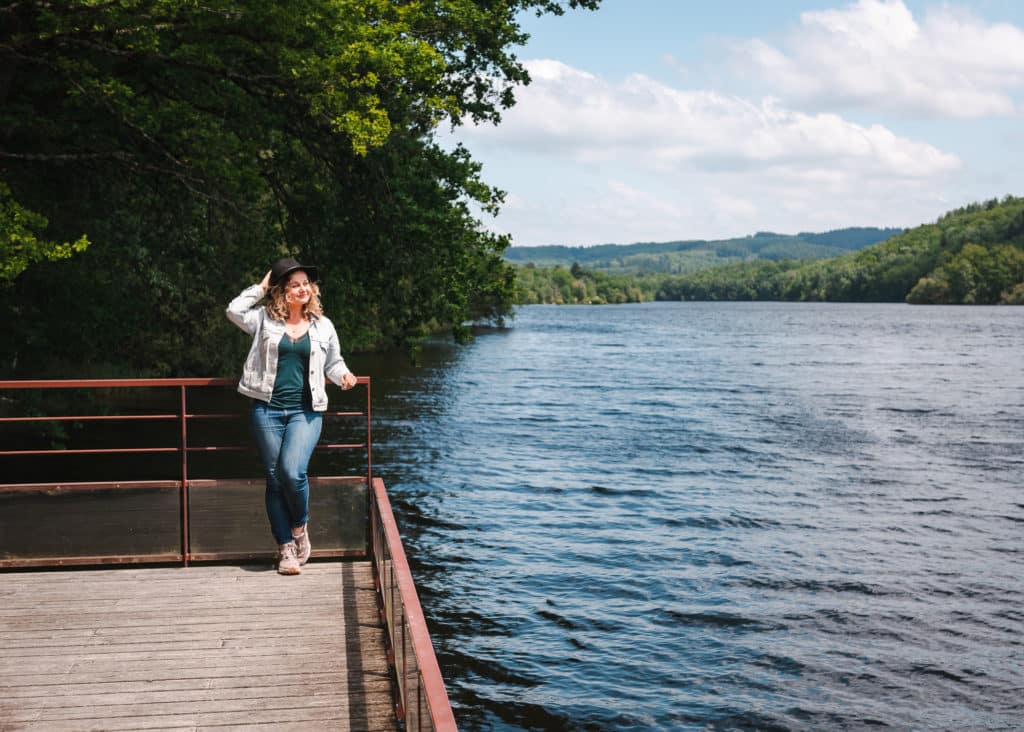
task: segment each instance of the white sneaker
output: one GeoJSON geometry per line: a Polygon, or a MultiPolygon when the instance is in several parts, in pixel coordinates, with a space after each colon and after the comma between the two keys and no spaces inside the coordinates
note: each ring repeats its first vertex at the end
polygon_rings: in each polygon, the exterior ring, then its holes
{"type": "Polygon", "coordinates": [[[277,569],[278,573],[286,575],[296,575],[301,573],[301,568],[297,556],[296,543],[293,541],[279,546],[279,559],[277,569]]]}
{"type": "Polygon", "coordinates": [[[311,554],[311,545],[309,537],[308,525],[306,529],[301,535],[295,536],[293,534],[293,539],[296,546],[296,552],[299,565],[305,565],[309,559],[311,554]]]}

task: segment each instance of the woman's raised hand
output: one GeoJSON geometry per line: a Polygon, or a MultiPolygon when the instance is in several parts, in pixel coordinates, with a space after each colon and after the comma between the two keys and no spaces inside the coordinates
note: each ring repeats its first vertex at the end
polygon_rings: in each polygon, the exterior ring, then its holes
{"type": "Polygon", "coordinates": [[[272,270],[268,270],[268,271],[263,279],[259,284],[266,293],[269,289],[269,284],[272,270]]]}

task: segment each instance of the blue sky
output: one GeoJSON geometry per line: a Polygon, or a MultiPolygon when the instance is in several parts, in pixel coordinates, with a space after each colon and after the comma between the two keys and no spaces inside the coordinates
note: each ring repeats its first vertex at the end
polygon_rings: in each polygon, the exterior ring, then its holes
{"type": "Polygon", "coordinates": [[[1024,192],[1024,2],[1001,0],[951,2],[863,0],[853,2],[720,0],[710,3],[675,0],[605,0],[597,12],[570,11],[563,17],[523,18],[532,40],[516,53],[534,76],[500,126],[462,127],[453,133],[484,165],[484,178],[509,194],[501,214],[484,224],[512,236],[515,245],[582,245],[739,236],[765,230],[792,233],[855,226],[916,226],[968,202],[1024,192]]]}

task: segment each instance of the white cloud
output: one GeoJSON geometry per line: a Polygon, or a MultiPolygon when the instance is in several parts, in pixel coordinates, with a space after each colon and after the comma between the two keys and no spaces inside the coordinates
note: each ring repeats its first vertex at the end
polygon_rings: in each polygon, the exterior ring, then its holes
{"type": "Polygon", "coordinates": [[[957,205],[1019,191],[1020,169],[1015,116],[1024,110],[1024,31],[1015,26],[988,22],[948,4],[915,16],[901,0],[864,0],[836,9],[802,14],[798,31],[780,41],[750,40],[740,45],[737,67],[715,65],[715,72],[741,71],[742,78],[697,77],[702,61],[677,73],[678,61],[668,53],[658,57],[663,81],[638,73],[611,78],[555,60],[527,61],[534,83],[517,91],[517,105],[505,112],[501,126],[463,127],[453,132],[484,165],[484,179],[510,192],[507,205],[491,226],[512,235],[516,245],[583,244],[742,236],[762,229],[791,233],[854,226],[916,226],[957,205]]]}
{"type": "Polygon", "coordinates": [[[593,164],[620,164],[662,173],[686,170],[717,172],[744,170],[772,171],[776,175],[804,175],[816,170],[825,175],[840,169],[861,176],[927,178],[959,169],[961,160],[926,143],[902,137],[881,125],[861,126],[830,113],[809,114],[785,108],[772,98],[754,102],[713,91],[680,90],[637,73],[616,84],[554,60],[526,62],[534,83],[519,92],[517,105],[507,112],[500,127],[464,128],[458,136],[470,142],[498,142],[505,147],[593,164]]]}
{"type": "Polygon", "coordinates": [[[802,13],[800,28],[779,48],[757,38],[734,46],[740,71],[752,72],[786,98],[827,107],[843,105],[946,118],[972,118],[1015,115],[1021,113],[1020,94],[1024,86],[1024,30],[1010,24],[985,22],[967,11],[946,5],[931,12],[920,23],[901,0],[861,0],[843,9],[802,13]]]}

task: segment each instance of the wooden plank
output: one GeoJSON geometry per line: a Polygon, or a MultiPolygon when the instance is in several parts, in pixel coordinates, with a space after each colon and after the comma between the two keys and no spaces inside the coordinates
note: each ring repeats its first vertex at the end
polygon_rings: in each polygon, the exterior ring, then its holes
{"type": "MultiPolygon", "coordinates": [[[[92,677],[94,681],[71,684],[25,684],[6,688],[6,696],[28,699],[47,697],[55,704],[61,703],[58,697],[86,696],[91,694],[122,698],[129,698],[137,692],[145,692],[158,699],[161,694],[187,694],[192,692],[217,693],[221,691],[233,690],[241,694],[249,693],[247,689],[264,689],[273,684],[293,687],[305,684],[312,688],[348,684],[348,674],[343,672],[325,672],[317,676],[314,682],[310,682],[305,673],[284,672],[276,674],[218,677],[208,676],[201,679],[161,679],[150,676],[143,680],[134,679],[126,675],[121,675],[116,679],[104,676],[92,677]]],[[[386,673],[374,673],[364,670],[359,682],[366,688],[376,688],[390,684],[390,675],[386,673]]]]}
{"type": "MultiPolygon", "coordinates": [[[[258,683],[265,685],[273,683],[275,679],[280,678],[290,682],[295,672],[283,671],[267,674],[265,669],[240,675],[235,669],[227,669],[212,669],[201,677],[182,677],[180,670],[148,670],[141,674],[134,671],[117,671],[94,674],[88,677],[87,682],[69,677],[64,678],[48,675],[12,681],[11,685],[3,688],[13,696],[17,696],[19,689],[51,689],[55,693],[77,693],[77,689],[99,684],[126,684],[137,683],[150,684],[149,688],[157,688],[153,683],[160,682],[161,687],[171,688],[176,684],[180,683],[190,687],[215,688],[219,686],[244,686],[258,683]]],[[[318,678],[349,679],[348,669],[334,671],[318,669],[318,678]]],[[[366,683],[373,683],[372,679],[389,676],[388,672],[368,670],[364,668],[360,677],[366,683]]]]}
{"type": "MultiPolygon", "coordinates": [[[[68,597],[67,588],[56,587],[52,588],[10,585],[4,588],[18,587],[14,592],[0,592],[0,596],[5,596],[11,600],[3,606],[5,611],[13,608],[16,601],[19,607],[34,607],[39,603],[32,600],[45,601],[54,600],[86,604],[94,603],[126,602],[130,599],[116,594],[124,591],[124,586],[107,588],[87,586],[88,580],[80,580],[87,590],[74,597],[68,597]]],[[[264,588],[248,584],[244,585],[225,581],[222,587],[190,588],[197,600],[221,600],[235,598],[241,600],[258,600],[273,596],[280,597],[283,592],[290,592],[297,588],[271,579],[264,588]]],[[[143,580],[132,580],[141,586],[132,589],[131,600],[138,602],[148,598],[177,596],[181,583],[167,581],[148,583],[143,580]]],[[[353,585],[354,590],[372,589],[372,584],[368,582],[364,585],[353,585]]],[[[292,585],[298,581],[292,578],[292,585]]],[[[341,596],[337,592],[333,597],[341,596]]],[[[303,584],[302,589],[309,589],[303,584]]]]}
{"type": "Polygon", "coordinates": [[[320,707],[305,705],[298,708],[289,706],[271,709],[199,713],[180,712],[166,715],[143,715],[122,717],[110,716],[85,717],[68,720],[38,719],[17,719],[0,729],[33,730],[44,732],[56,732],[86,730],[155,730],[171,728],[192,730],[205,728],[221,730],[225,728],[248,729],[258,726],[280,729],[282,724],[302,722],[305,730],[365,730],[369,732],[390,732],[396,729],[393,715],[386,711],[359,707],[331,706],[320,707]]]}
{"type": "MultiPolygon", "coordinates": [[[[276,694],[287,696],[304,694],[311,696],[335,694],[340,689],[348,689],[347,676],[336,674],[310,681],[306,677],[281,679],[277,677],[261,677],[261,683],[254,685],[221,686],[214,688],[190,688],[186,680],[161,686],[161,690],[152,690],[152,682],[131,682],[122,684],[76,685],[62,694],[53,694],[50,687],[21,687],[9,696],[19,698],[19,707],[24,709],[43,708],[49,709],[137,704],[204,702],[224,700],[240,700],[266,697],[268,689],[274,689],[276,694]]],[[[359,688],[389,691],[389,676],[381,675],[375,679],[362,682],[359,688]]]]}
{"type": "Polygon", "coordinates": [[[300,577],[284,577],[262,569],[220,566],[207,567],[14,573],[3,575],[0,596],[0,730],[241,729],[287,729],[396,730],[391,684],[368,561],[307,565],[300,577]]]}
{"type": "MultiPolygon", "coordinates": [[[[278,647],[239,653],[229,648],[218,653],[194,654],[186,652],[180,654],[148,653],[132,654],[122,653],[87,656],[70,656],[65,659],[49,656],[37,661],[30,657],[4,660],[0,666],[0,689],[7,683],[8,677],[71,673],[89,673],[120,669],[140,672],[163,669],[179,669],[186,675],[193,675],[205,668],[243,668],[245,664],[268,662],[276,664],[299,663],[305,658],[325,669],[342,669],[348,666],[352,649],[359,650],[365,646],[365,642],[374,640],[371,635],[360,636],[360,643],[336,646],[319,651],[312,645],[290,650],[278,647]]],[[[359,663],[368,668],[378,668],[375,659],[360,659],[359,663]]]]}
{"type": "MultiPolygon", "coordinates": [[[[240,617],[236,620],[212,618],[205,622],[189,622],[176,624],[172,626],[142,624],[134,628],[139,638],[144,638],[147,631],[154,638],[162,636],[180,637],[186,634],[224,633],[236,637],[251,637],[263,633],[275,633],[258,620],[240,617]]],[[[83,643],[91,639],[123,638],[124,625],[118,628],[99,628],[85,626],[78,628],[41,628],[33,629],[22,627],[15,631],[0,632],[0,643],[7,641],[15,642],[24,641],[27,646],[34,642],[43,643],[49,641],[73,643],[76,639],[83,643]]],[[[365,606],[360,602],[357,610],[360,614],[367,613],[367,617],[358,619],[357,623],[377,627],[376,608],[371,602],[365,606]]],[[[298,623],[293,627],[300,629],[309,627],[310,623],[298,623]]],[[[11,620],[10,625],[24,624],[17,620],[11,620]]]]}
{"type": "MultiPolygon", "coordinates": [[[[329,653],[315,653],[305,648],[286,653],[273,648],[261,653],[236,654],[230,651],[216,655],[212,654],[193,657],[183,656],[166,657],[156,654],[141,654],[135,657],[125,654],[112,654],[108,657],[72,658],[65,660],[49,658],[34,663],[31,659],[16,659],[0,667],[0,690],[9,685],[16,685],[28,677],[75,673],[77,675],[100,673],[116,670],[133,671],[142,676],[149,671],[178,670],[183,676],[200,675],[206,669],[237,669],[247,674],[246,664],[271,663],[277,665],[311,663],[324,670],[346,670],[351,664],[345,657],[352,654],[350,649],[361,650],[361,645],[353,643],[351,647],[341,647],[329,653]]],[[[369,659],[361,659],[358,665],[360,669],[364,668],[378,670],[386,666],[384,659],[379,662],[369,659]]]]}
{"type": "Polygon", "coordinates": [[[15,713],[10,717],[12,722],[27,721],[61,720],[130,717],[172,716],[181,710],[183,704],[188,704],[188,715],[197,716],[212,714],[259,712],[291,708],[290,699],[300,697],[304,708],[329,707],[335,710],[353,705],[346,690],[334,690],[317,694],[308,693],[305,687],[289,687],[284,693],[276,686],[262,688],[262,694],[243,697],[228,695],[213,699],[197,699],[177,701],[159,701],[145,700],[140,703],[108,703],[104,700],[98,703],[67,704],[62,706],[39,705],[37,709],[26,709],[15,713]]]}
{"type": "MultiPolygon", "coordinates": [[[[82,586],[81,596],[86,597],[96,593],[108,592],[115,598],[135,583],[143,586],[132,588],[133,593],[158,592],[168,592],[181,585],[192,585],[187,579],[187,573],[190,569],[219,570],[224,568],[194,565],[189,568],[142,570],[143,574],[127,569],[118,569],[132,576],[118,582],[113,582],[108,578],[96,577],[94,571],[81,572],[71,571],[44,574],[68,574],[63,586],[47,577],[45,582],[37,581],[36,573],[7,573],[4,578],[4,592],[22,593],[26,587],[39,592],[51,592],[67,595],[67,584],[71,583],[82,586]],[[159,574],[151,578],[144,576],[146,571],[158,572],[174,572],[174,574],[159,574]]],[[[216,593],[222,590],[233,592],[244,590],[259,592],[296,584],[296,577],[287,577],[277,574],[268,565],[268,569],[251,573],[257,577],[263,579],[263,583],[253,583],[254,577],[227,576],[221,572],[211,571],[210,580],[219,584],[204,586],[191,586],[192,590],[205,594],[216,593]]],[[[312,572],[322,565],[329,567],[329,563],[314,563],[306,566],[312,572]]],[[[353,580],[353,586],[367,584],[369,578],[353,580]]],[[[306,584],[323,585],[322,581],[308,580],[306,584]]]]}
{"type": "MultiPolygon", "coordinates": [[[[82,604],[128,603],[129,598],[115,594],[124,592],[123,586],[109,589],[87,587],[87,579],[83,584],[88,591],[77,597],[68,597],[67,588],[42,588],[25,585],[19,587],[13,592],[4,592],[0,594],[11,601],[3,605],[3,612],[16,608],[37,610],[40,601],[46,604],[49,600],[82,604]]],[[[294,591],[289,583],[278,583],[272,579],[266,588],[255,588],[250,585],[239,585],[235,583],[225,582],[209,588],[189,588],[195,595],[190,599],[197,602],[229,599],[233,598],[240,601],[257,600],[268,597],[280,597],[282,593],[294,591]]],[[[138,602],[149,598],[176,597],[181,587],[180,583],[169,582],[155,583],[146,583],[144,579],[129,580],[140,585],[132,591],[131,601],[138,602]]],[[[341,594],[340,589],[306,582],[303,586],[303,593],[323,592],[336,596],[341,594]]],[[[360,590],[373,590],[372,583],[356,585],[351,589],[360,590]]],[[[299,579],[291,578],[291,584],[297,583],[299,579]]],[[[6,586],[6,590],[17,586],[6,586]]]]}
{"type": "MultiPolygon", "coordinates": [[[[87,610],[70,603],[60,616],[42,616],[35,611],[18,614],[0,614],[0,623],[9,623],[12,628],[42,628],[51,627],[58,629],[95,628],[100,622],[109,621],[111,628],[126,629],[138,627],[156,627],[207,624],[211,622],[229,622],[236,617],[245,620],[260,618],[269,623],[276,622],[285,625],[287,620],[296,618],[296,612],[287,606],[262,609],[257,605],[223,603],[220,607],[192,607],[188,616],[167,617],[166,612],[140,608],[114,609],[107,611],[87,610]]],[[[326,604],[311,603],[304,606],[304,612],[310,613],[312,617],[328,617],[336,611],[338,602],[326,604]]],[[[164,602],[173,602],[169,599],[157,599],[153,603],[164,602]]]]}
{"type": "Polygon", "coordinates": [[[140,628],[127,642],[121,634],[99,634],[89,630],[76,630],[56,638],[52,632],[44,636],[34,635],[32,631],[13,635],[8,639],[0,641],[14,656],[22,649],[30,649],[38,653],[46,653],[46,649],[59,649],[63,651],[90,648],[99,650],[125,646],[140,650],[143,645],[178,644],[185,642],[196,645],[204,643],[211,643],[244,647],[255,644],[283,642],[278,631],[271,629],[251,627],[247,629],[241,629],[223,623],[213,626],[196,626],[176,632],[164,632],[159,628],[152,629],[140,628]]]}

